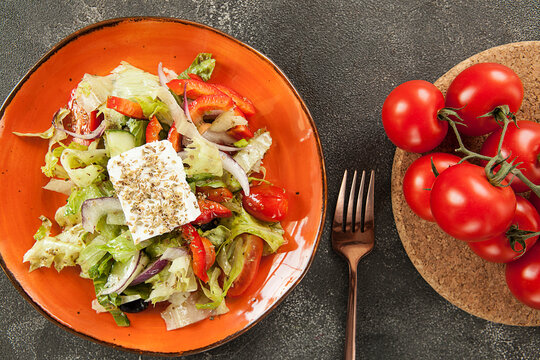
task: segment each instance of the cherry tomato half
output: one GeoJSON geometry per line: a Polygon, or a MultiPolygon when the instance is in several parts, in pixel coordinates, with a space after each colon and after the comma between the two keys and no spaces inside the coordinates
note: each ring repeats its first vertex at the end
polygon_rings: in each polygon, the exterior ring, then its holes
{"type": "Polygon", "coordinates": [[[244,260],[242,270],[229,289],[227,295],[234,297],[234,296],[238,296],[244,293],[252,282],[256,275],[262,255],[264,242],[260,237],[249,234],[242,234],[236,239],[240,238],[244,242],[243,247],[243,252],[244,260]]]}
{"type": "Polygon", "coordinates": [[[414,161],[409,167],[406,172],[403,181],[403,191],[405,199],[412,211],[422,218],[429,221],[435,221],[430,206],[430,199],[431,189],[436,178],[432,168],[432,161],[439,174],[449,167],[458,163],[461,159],[457,156],[445,153],[432,153],[423,156],[414,161]]]}
{"type": "Polygon", "coordinates": [[[472,66],[457,75],[448,88],[446,95],[446,107],[455,108],[463,121],[467,126],[458,125],[459,132],[469,136],[477,136],[486,134],[496,130],[499,126],[492,117],[479,117],[493,111],[497,106],[508,105],[511,112],[515,113],[519,110],[524,96],[524,89],[521,81],[514,71],[503,65],[495,63],[481,63],[472,66]]]}
{"type": "Polygon", "coordinates": [[[535,245],[523,256],[517,260],[507,264],[505,274],[508,287],[513,295],[520,301],[528,306],[536,309],[540,309],[540,245],[535,245]]]}
{"type": "Polygon", "coordinates": [[[277,222],[283,220],[287,213],[288,209],[288,199],[284,189],[276,186],[265,184],[250,187],[250,196],[243,195],[242,200],[243,206],[249,214],[260,220],[270,222],[277,222]]]}
{"type": "Polygon", "coordinates": [[[505,186],[493,186],[487,178],[483,167],[464,162],[449,168],[440,174],[436,179],[431,192],[430,204],[432,212],[437,224],[449,235],[464,241],[480,241],[496,236],[506,231],[511,224],[516,210],[516,198],[512,188],[505,186]]]}
{"type": "MultiPolygon", "coordinates": [[[[501,149],[501,153],[504,158],[509,157],[509,161],[515,159],[516,163],[520,163],[519,168],[526,177],[535,184],[540,184],[540,164],[539,160],[540,150],[540,124],[530,121],[519,121],[517,127],[514,123],[510,123],[504,137],[501,149]]],[[[480,153],[491,157],[496,155],[501,134],[503,129],[500,129],[492,134],[485,140],[480,153]]],[[[524,192],[531,189],[518,178],[510,174],[507,178],[508,182],[512,177],[511,187],[517,192],[524,192]]]]}
{"type": "MultiPolygon", "coordinates": [[[[530,237],[525,240],[526,250],[522,252],[523,248],[520,243],[515,242],[515,250],[512,249],[509,238],[503,233],[487,240],[475,242],[469,242],[468,245],[475,253],[487,261],[499,263],[506,263],[515,260],[520,257],[536,243],[538,236],[530,237]]],[[[524,230],[536,232],[540,231],[540,216],[532,204],[521,196],[516,196],[517,203],[515,215],[511,225],[517,225],[520,230],[524,230]]]]}
{"type": "Polygon", "coordinates": [[[440,90],[432,84],[423,80],[412,80],[398,86],[387,96],[382,109],[382,120],[385,131],[390,140],[398,147],[407,151],[421,153],[430,151],[440,144],[447,134],[448,123],[438,119],[438,111],[444,107],[444,98],[440,90]]]}

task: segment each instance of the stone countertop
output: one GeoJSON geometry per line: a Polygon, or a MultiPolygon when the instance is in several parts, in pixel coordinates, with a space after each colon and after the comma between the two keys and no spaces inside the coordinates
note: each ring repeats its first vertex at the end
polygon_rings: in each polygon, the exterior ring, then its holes
{"type": "MultiPolygon", "coordinates": [[[[0,3],[0,98],[5,98],[28,69],[59,40],[84,26],[110,18],[130,16],[162,16],[182,18],[212,26],[237,38],[268,56],[285,72],[304,99],[318,127],[327,164],[329,214],[333,212],[342,172],[345,168],[376,169],[376,249],[359,264],[357,352],[359,358],[378,359],[440,359],[473,358],[478,359],[537,358],[540,350],[540,328],[519,328],[491,323],[468,314],[445,301],[418,274],[403,249],[394,224],[390,199],[390,178],[394,147],[385,136],[380,119],[381,106],[387,94],[397,85],[410,79],[424,79],[432,82],[461,60],[490,47],[517,41],[540,40],[540,3],[536,1],[445,0],[435,1],[349,1],[339,0],[300,2],[294,1],[148,1],[112,2],[85,0],[37,2],[5,0],[0,3]]],[[[335,359],[343,357],[348,282],[346,263],[331,250],[329,217],[314,262],[305,278],[277,309],[244,335],[216,349],[189,358],[195,359],[335,359]]],[[[29,305],[2,273],[0,277],[0,357],[10,359],[138,359],[139,355],[119,351],[84,340],[52,324],[29,305]]]]}

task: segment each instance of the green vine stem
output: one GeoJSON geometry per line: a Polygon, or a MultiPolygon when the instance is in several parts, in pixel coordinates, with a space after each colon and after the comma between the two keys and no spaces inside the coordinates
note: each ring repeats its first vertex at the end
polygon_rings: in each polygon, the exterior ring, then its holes
{"type": "Polygon", "coordinates": [[[486,156],[467,149],[462,140],[456,125],[459,123],[446,116],[440,118],[447,121],[455,134],[459,146],[455,151],[463,154],[464,156],[459,163],[470,160],[475,159],[483,160],[489,162],[486,166],[486,175],[494,185],[500,186],[501,182],[510,173],[519,179],[525,184],[540,198],[540,186],[533,183],[522,173],[518,167],[521,163],[515,163],[502,156],[501,151],[504,137],[507,129],[510,122],[516,122],[515,116],[509,111],[507,106],[500,106],[493,111],[483,116],[493,116],[498,123],[502,126],[501,136],[499,141],[497,155],[493,157],[486,156]],[[494,174],[494,168],[499,166],[498,172],[494,174]]]}

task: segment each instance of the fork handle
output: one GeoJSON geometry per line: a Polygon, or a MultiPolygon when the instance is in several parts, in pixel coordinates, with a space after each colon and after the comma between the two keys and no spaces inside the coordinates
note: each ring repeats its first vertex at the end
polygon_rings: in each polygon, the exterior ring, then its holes
{"type": "Polygon", "coordinates": [[[357,270],[358,262],[349,262],[349,292],[347,312],[346,344],[345,347],[345,360],[355,360],[356,336],[356,315],[357,293],[357,270]]]}

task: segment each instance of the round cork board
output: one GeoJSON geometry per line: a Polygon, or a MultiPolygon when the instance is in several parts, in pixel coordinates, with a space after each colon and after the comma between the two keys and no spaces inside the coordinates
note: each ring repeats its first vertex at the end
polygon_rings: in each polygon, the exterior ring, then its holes
{"type": "MultiPolygon", "coordinates": [[[[405,171],[420,155],[397,149],[395,154],[392,173],[392,206],[398,232],[406,252],[414,265],[425,280],[442,296],[456,306],[469,313],[487,320],[504,324],[524,326],[540,326],[540,310],[535,310],[520,303],[512,295],[506,285],[504,273],[504,264],[488,263],[473,253],[465,243],[448,236],[435,224],[421,219],[410,210],[403,196],[402,184],[405,171]]],[[[473,56],[458,64],[435,82],[436,86],[445,94],[448,87],[456,75],[471,65],[482,62],[494,62],[503,64],[514,70],[523,82],[525,93],[522,107],[516,115],[519,120],[532,120],[540,122],[540,41],[508,44],[489,49],[473,56]]],[[[435,151],[452,152],[456,145],[453,133],[449,129],[449,136],[435,151]]],[[[482,143],[482,138],[470,138],[464,140],[469,149],[478,150],[482,143]]]]}

